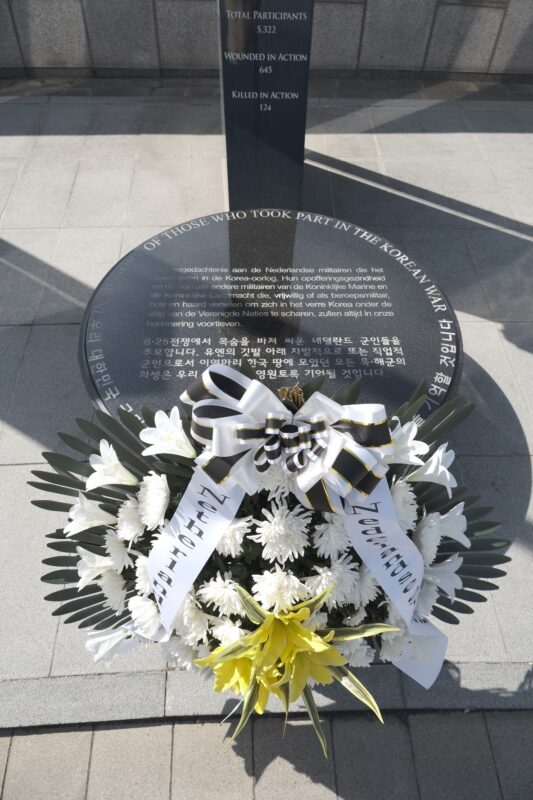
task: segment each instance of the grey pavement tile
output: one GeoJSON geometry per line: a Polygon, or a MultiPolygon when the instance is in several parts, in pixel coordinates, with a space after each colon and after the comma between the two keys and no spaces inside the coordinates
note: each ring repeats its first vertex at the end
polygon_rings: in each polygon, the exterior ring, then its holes
{"type": "MultiPolygon", "coordinates": [[[[168,227],[188,218],[189,195],[192,183],[192,160],[188,158],[164,158],[140,157],[135,166],[126,220],[127,226],[144,226],[155,225],[168,227]]],[[[208,191],[209,187],[204,187],[204,191],[208,191]]]]}
{"type": "MultiPolygon", "coordinates": [[[[509,657],[504,640],[504,636],[499,626],[493,593],[485,593],[487,602],[471,604],[475,613],[458,615],[460,625],[451,625],[434,620],[435,625],[448,637],[448,646],[445,658],[454,663],[472,662],[495,663],[506,663],[509,657]]],[[[505,578],[500,581],[500,585],[505,585],[505,578]]]]}
{"type": "Polygon", "coordinates": [[[525,402],[528,406],[530,413],[533,413],[531,402],[533,395],[533,323],[515,323],[509,322],[501,327],[501,336],[508,360],[525,402]]]}
{"type": "Polygon", "coordinates": [[[96,729],[94,734],[89,775],[87,787],[87,800],[126,800],[136,798],[149,797],[154,800],[168,800],[170,780],[172,740],[172,726],[167,724],[101,729],[96,729]]]}
{"type": "Polygon", "coordinates": [[[0,5],[0,29],[2,32],[2,69],[23,68],[23,63],[17,37],[14,28],[12,18],[7,0],[1,0],[0,5]]]}
{"type": "Polygon", "coordinates": [[[461,323],[465,359],[459,391],[463,397],[476,404],[476,408],[465,423],[452,436],[458,454],[494,456],[529,455],[533,450],[533,426],[527,405],[520,392],[519,385],[511,369],[497,323],[487,322],[465,322],[461,323]]]}
{"type": "Polygon", "coordinates": [[[123,225],[127,207],[135,161],[132,157],[94,156],[81,159],[66,211],[64,221],[65,227],[118,227],[123,225]]]}
{"type": "Polygon", "coordinates": [[[23,680],[0,681],[0,727],[16,727],[42,725],[55,725],[102,721],[112,721],[160,718],[164,715],[164,690],[165,676],[161,673],[141,673],[137,674],[90,675],[23,680]]]}
{"type": "Polygon", "coordinates": [[[46,283],[36,315],[36,320],[40,323],[71,323],[80,322],[93,290],[119,258],[122,235],[121,228],[63,228],[60,232],[56,247],[46,279],[46,283]]]}
{"type": "Polygon", "coordinates": [[[472,230],[465,233],[467,245],[471,254],[493,315],[494,319],[501,321],[533,321],[533,305],[530,300],[533,295],[533,271],[530,266],[533,253],[533,242],[515,235],[494,230],[472,230]]]}
{"type": "Polygon", "coordinates": [[[325,152],[335,158],[340,159],[378,159],[378,151],[375,138],[367,109],[361,108],[351,110],[343,109],[342,113],[332,113],[332,108],[326,109],[320,108],[315,110],[313,129],[315,133],[323,133],[325,152]],[[323,121],[319,122],[321,116],[323,121]]]}
{"type": "MultiPolygon", "coordinates": [[[[186,219],[193,219],[220,211],[227,207],[224,191],[224,174],[226,170],[225,161],[219,158],[205,158],[198,162],[190,169],[194,177],[186,196],[186,219]]],[[[174,224],[182,220],[179,218],[175,218],[174,224]]]]}
{"type": "MultiPolygon", "coordinates": [[[[284,728],[284,719],[265,719],[254,720],[255,800],[263,800],[274,797],[290,796],[294,793],[298,793],[310,800],[324,800],[337,797],[335,786],[335,772],[332,756],[327,761],[323,756],[321,748],[311,723],[306,721],[292,721],[284,728]]],[[[331,753],[331,737],[329,724],[326,720],[324,727],[330,753],[331,753]]]]}
{"type": "Polygon", "coordinates": [[[186,0],[155,0],[160,56],[162,69],[218,69],[218,23],[216,9],[209,0],[196,0],[194,7],[186,0]],[[180,47],[176,46],[175,30],[180,30],[180,47]],[[201,38],[203,45],[200,49],[197,44],[201,38]]]}
{"type": "Polygon", "coordinates": [[[140,69],[159,70],[159,60],[157,46],[153,5],[142,0],[90,0],[84,3],[84,7],[93,61],[97,68],[140,69]]]}
{"type": "Polygon", "coordinates": [[[504,800],[521,800],[530,796],[533,785],[533,761],[531,757],[531,743],[533,732],[533,712],[494,712],[485,714],[485,718],[504,800]]]}
{"type": "Polygon", "coordinates": [[[512,222],[514,215],[497,178],[487,162],[481,161],[473,161],[469,163],[449,161],[440,161],[437,166],[440,176],[440,182],[442,193],[449,199],[463,206],[463,212],[477,219],[482,223],[486,221],[492,222],[492,214],[500,215],[503,219],[501,224],[505,225],[506,219],[512,222]]]}
{"type": "Polygon", "coordinates": [[[490,71],[499,74],[507,71],[527,73],[533,71],[533,8],[528,0],[511,0],[508,8],[490,67],[490,71]]]}
{"type": "MultiPolygon", "coordinates": [[[[187,158],[191,156],[193,144],[197,141],[198,134],[203,134],[206,126],[198,117],[196,108],[186,101],[168,101],[145,105],[141,120],[141,133],[139,145],[139,152],[141,157],[163,158],[167,157],[180,158],[187,158]]],[[[207,113],[211,110],[206,105],[207,113]]]]}
{"type": "Polygon", "coordinates": [[[142,227],[123,228],[123,232],[120,253],[120,257],[122,257],[141,244],[159,233],[167,230],[168,226],[162,226],[152,225],[154,226],[142,227]]]}
{"type": "Polygon", "coordinates": [[[435,684],[428,691],[406,676],[403,678],[407,709],[533,709],[533,671],[531,664],[523,663],[512,664],[508,663],[493,664],[469,662],[454,664],[446,662],[435,684]]]}
{"type": "Polygon", "coordinates": [[[365,15],[364,30],[359,66],[363,69],[391,69],[420,70],[423,65],[426,45],[434,15],[436,0],[400,0],[396,2],[392,13],[388,0],[374,0],[368,7],[365,15]]]}
{"type": "MultiPolygon", "coordinates": [[[[62,676],[96,674],[102,674],[106,675],[118,673],[127,674],[151,671],[164,671],[167,666],[158,646],[142,646],[130,653],[118,656],[108,661],[94,663],[92,655],[84,648],[87,637],[87,630],[77,628],[75,624],[66,624],[61,620],[57,630],[50,676],[62,676]]],[[[50,612],[58,605],[50,603],[48,607],[50,612]]]]}
{"type": "Polygon", "coordinates": [[[252,800],[254,796],[254,766],[252,752],[251,723],[243,730],[233,745],[228,746],[228,739],[235,724],[191,723],[174,725],[171,797],[179,798],[195,798],[195,800],[210,800],[215,796],[220,800],[252,800]],[[206,753],[209,753],[209,765],[206,769],[206,753]]]}
{"type": "MultiPolygon", "coordinates": [[[[212,688],[212,678],[205,670],[193,672],[170,670],[167,677],[166,694],[166,716],[201,716],[222,714],[224,716],[230,712],[237,702],[234,693],[213,693],[212,688]]],[[[400,672],[395,667],[388,665],[376,665],[357,672],[359,677],[376,698],[381,709],[399,709],[404,707],[400,672]]],[[[359,711],[364,708],[342,687],[336,686],[317,686],[314,691],[316,705],[322,711],[359,711]]],[[[268,707],[269,712],[282,713],[282,707],[277,699],[271,698],[268,707]]],[[[301,700],[293,705],[293,711],[305,713],[305,706],[301,700]]]]}
{"type": "Polygon", "coordinates": [[[3,645],[0,651],[0,680],[47,676],[49,672],[57,626],[57,620],[51,616],[52,607],[42,598],[52,590],[49,584],[41,583],[41,576],[50,569],[41,563],[43,558],[52,553],[46,546],[45,534],[63,522],[63,515],[56,512],[46,512],[31,505],[31,500],[41,493],[26,484],[31,477],[31,466],[0,467],[1,485],[1,504],[2,558],[0,562],[0,592],[2,611],[0,618],[0,635],[3,645]]]}
{"type": "Polygon", "coordinates": [[[317,3],[314,9],[311,55],[311,69],[355,69],[357,65],[363,18],[363,8],[359,5],[351,4],[347,5],[341,2],[328,2],[327,4],[317,3]]]}
{"type": "Polygon", "coordinates": [[[421,800],[448,800],[452,797],[457,800],[500,800],[501,796],[495,767],[484,721],[482,715],[458,714],[440,715],[410,715],[409,722],[413,744],[421,800]]]}
{"type": "Polygon", "coordinates": [[[437,10],[424,68],[430,71],[475,72],[479,73],[487,71],[504,14],[504,9],[498,8],[466,7],[459,5],[441,5],[437,10]]]}
{"type": "Polygon", "coordinates": [[[4,380],[0,381],[0,428],[2,427],[3,421],[6,417],[14,387],[16,382],[19,368],[28,339],[31,328],[28,326],[20,326],[0,326],[0,339],[1,365],[2,375],[7,376],[4,380]]]}
{"type": "Polygon", "coordinates": [[[60,150],[53,154],[36,150],[27,160],[18,176],[0,219],[0,228],[54,228],[62,225],[75,176],[77,167],[76,161],[62,158],[60,150]]]}
{"type": "Polygon", "coordinates": [[[86,37],[81,4],[80,0],[49,0],[44,4],[38,0],[19,0],[12,7],[26,67],[59,68],[67,66],[71,68],[87,68],[91,66],[89,49],[86,37]]]}
{"type": "Polygon", "coordinates": [[[11,730],[0,732],[0,786],[3,785],[4,778],[11,742],[11,730]]]}
{"type": "Polygon", "coordinates": [[[131,105],[108,103],[102,103],[94,107],[83,150],[83,155],[113,156],[122,158],[135,156],[139,148],[139,137],[142,115],[145,107],[142,102],[134,103],[133,101],[131,105]]]}
{"type": "Polygon", "coordinates": [[[400,241],[410,258],[427,270],[438,283],[458,315],[460,322],[478,318],[490,319],[491,315],[484,294],[461,231],[453,230],[434,230],[405,228],[400,231],[400,241]]]}
{"type": "Polygon", "coordinates": [[[87,134],[90,128],[95,108],[83,98],[76,98],[76,102],[71,105],[57,105],[51,104],[47,106],[45,114],[36,144],[36,151],[41,154],[58,155],[64,160],[68,158],[70,160],[79,158],[86,141],[87,134]]]}
{"type": "Polygon", "coordinates": [[[2,289],[0,300],[0,324],[32,324],[47,281],[48,272],[58,235],[58,229],[44,229],[10,230],[0,230],[0,269],[2,289]]]}
{"type": "Polygon", "coordinates": [[[402,800],[419,797],[409,731],[406,721],[391,715],[385,715],[383,726],[374,718],[360,716],[354,717],[336,718],[332,719],[334,753],[337,781],[337,795],[340,800],[402,800]],[[380,763],[381,754],[387,753],[387,762],[394,766],[390,769],[380,763]]]}
{"type": "Polygon", "coordinates": [[[6,102],[2,104],[2,112],[0,116],[0,158],[26,157],[34,145],[46,107],[39,104],[23,104],[6,102]]]}
{"type": "Polygon", "coordinates": [[[6,464],[21,463],[33,463],[42,461],[41,451],[46,450],[66,450],[56,435],[58,430],[74,431],[76,416],[90,417],[91,405],[81,378],[77,361],[78,326],[42,325],[33,328],[20,368],[18,379],[5,420],[6,424],[0,433],[0,463],[6,464]]]}
{"type": "Polygon", "coordinates": [[[88,730],[53,730],[37,734],[19,733],[13,736],[2,797],[6,800],[62,800],[66,797],[70,800],[84,800],[90,756],[92,731],[88,730]]]}
{"type": "Polygon", "coordinates": [[[23,162],[23,159],[9,158],[0,158],[0,214],[1,214],[11,191],[23,162]]]}

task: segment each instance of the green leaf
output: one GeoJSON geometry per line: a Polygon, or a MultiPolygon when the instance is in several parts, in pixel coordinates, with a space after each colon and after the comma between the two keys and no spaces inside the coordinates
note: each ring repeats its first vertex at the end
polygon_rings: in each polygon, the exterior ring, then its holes
{"type": "Polygon", "coordinates": [[[479,603],[487,602],[487,597],[483,595],[473,591],[463,589],[455,591],[455,594],[457,598],[464,600],[468,602],[479,603]]]}
{"type": "Polygon", "coordinates": [[[74,568],[79,560],[78,556],[76,555],[74,556],[55,556],[43,559],[42,563],[48,566],[65,567],[74,568]]]}
{"type": "Polygon", "coordinates": [[[485,580],[480,579],[476,577],[468,577],[462,575],[463,588],[476,589],[482,591],[494,591],[499,589],[498,585],[485,580]]]}
{"type": "Polygon", "coordinates": [[[333,642],[345,642],[354,640],[359,638],[380,635],[384,633],[398,631],[399,629],[389,625],[380,623],[368,624],[359,626],[356,628],[345,627],[333,628],[335,634],[333,638],[333,642]]]}
{"type": "Polygon", "coordinates": [[[456,573],[461,576],[488,578],[496,578],[505,576],[507,572],[487,565],[467,564],[463,563],[456,573]]]}
{"type": "Polygon", "coordinates": [[[78,497],[79,491],[76,489],[69,489],[64,486],[60,486],[56,484],[32,481],[27,481],[28,485],[39,490],[54,493],[65,495],[65,496],[78,497]]]}
{"type": "Polygon", "coordinates": [[[72,449],[85,455],[89,456],[97,452],[96,448],[84,441],[67,433],[58,432],[58,437],[68,445],[72,449]]]}
{"type": "Polygon", "coordinates": [[[259,685],[255,678],[255,671],[253,671],[251,677],[251,682],[244,699],[240,720],[231,738],[231,742],[236,738],[246,725],[251,715],[259,693],[259,685]]]}
{"type": "Polygon", "coordinates": [[[38,470],[32,470],[32,474],[40,480],[69,488],[80,490],[84,489],[85,485],[85,482],[73,476],[67,476],[62,474],[58,474],[54,472],[50,472],[38,470]]]}
{"type": "Polygon", "coordinates": [[[349,691],[358,699],[370,708],[383,724],[383,721],[380,710],[375,700],[371,694],[357,678],[345,666],[339,667],[332,667],[331,670],[336,680],[340,682],[343,687],[349,691]]]}
{"type": "Polygon", "coordinates": [[[59,584],[66,583],[78,583],[79,577],[77,570],[61,569],[46,574],[41,577],[41,581],[49,583],[55,583],[59,584]]]}
{"type": "Polygon", "coordinates": [[[61,605],[52,612],[52,616],[60,616],[91,607],[97,606],[105,600],[104,594],[100,592],[92,595],[81,597],[67,602],[61,605]]]}
{"type": "Polygon", "coordinates": [[[139,434],[145,427],[145,426],[133,413],[118,407],[117,411],[120,421],[138,440],[139,434]]]}
{"type": "Polygon", "coordinates": [[[75,553],[78,543],[74,541],[68,540],[60,540],[62,541],[51,542],[47,543],[47,547],[53,550],[60,552],[75,553]]]}
{"type": "Polygon", "coordinates": [[[450,624],[455,625],[459,624],[459,620],[453,614],[446,610],[435,605],[434,604],[431,614],[438,619],[443,622],[450,624]]]}
{"type": "Polygon", "coordinates": [[[151,409],[147,407],[143,407],[142,411],[142,415],[147,427],[155,427],[155,413],[151,409]]]}
{"type": "Polygon", "coordinates": [[[53,592],[43,598],[48,601],[61,602],[75,598],[91,595],[101,592],[100,587],[95,584],[91,584],[81,589],[73,587],[66,588],[53,592]]]}
{"type": "Polygon", "coordinates": [[[326,738],[320,721],[318,711],[316,706],[311,688],[307,684],[303,691],[302,697],[310,719],[314,727],[315,732],[320,743],[325,757],[328,758],[327,743],[326,738]]]}
{"type": "Polygon", "coordinates": [[[306,383],[302,385],[301,389],[305,400],[308,400],[309,398],[314,392],[318,392],[321,388],[325,380],[325,376],[317,376],[311,380],[306,383]]]}
{"type": "Polygon", "coordinates": [[[126,610],[119,616],[115,616],[115,618],[111,620],[107,619],[104,619],[94,625],[93,630],[101,630],[110,629],[118,627],[126,622],[131,620],[131,616],[128,610],[126,610]]]}
{"type": "Polygon", "coordinates": [[[73,473],[87,477],[93,472],[92,468],[86,463],[61,454],[50,452],[43,452],[42,455],[49,465],[59,473],[73,473]]]}
{"type": "Polygon", "coordinates": [[[437,605],[447,610],[457,613],[466,614],[470,614],[474,613],[474,609],[473,609],[468,605],[457,600],[453,601],[451,599],[441,595],[436,602],[437,605]]]}
{"type": "Polygon", "coordinates": [[[236,585],[236,589],[243,609],[246,615],[251,622],[258,625],[262,623],[267,618],[267,613],[243,587],[236,585]]]}
{"type": "Polygon", "coordinates": [[[31,504],[39,508],[46,510],[53,511],[57,511],[67,513],[70,511],[72,504],[57,502],[58,501],[40,500],[32,500],[31,504]]]}
{"type": "Polygon", "coordinates": [[[356,402],[360,393],[362,383],[362,379],[360,378],[353,382],[340,388],[333,396],[333,400],[341,405],[348,405],[356,402]]]}

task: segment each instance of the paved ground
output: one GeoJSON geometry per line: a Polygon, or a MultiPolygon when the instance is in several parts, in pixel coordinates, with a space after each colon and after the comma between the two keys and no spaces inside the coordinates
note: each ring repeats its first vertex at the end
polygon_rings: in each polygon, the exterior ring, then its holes
{"type": "Polygon", "coordinates": [[[274,718],[257,721],[242,733],[233,748],[223,741],[229,729],[214,722],[146,724],[119,727],[101,726],[20,732],[0,739],[0,782],[5,768],[2,800],[140,800],[147,797],[153,800],[275,800],[300,796],[310,800],[497,800],[528,800],[533,782],[533,766],[531,758],[532,712],[471,713],[388,715],[383,726],[365,716],[348,715],[327,720],[326,727],[330,756],[325,761],[308,723],[294,720],[283,735],[283,719],[274,718]]]}
{"type": "MultiPolygon", "coordinates": [[[[122,253],[169,225],[226,208],[224,149],[216,84],[211,81],[18,83],[0,82],[0,301],[1,371],[0,394],[0,600],[0,727],[160,718],[218,713],[228,702],[205,691],[201,679],[163,671],[155,653],[135,654],[107,669],[93,666],[84,652],[82,632],[58,623],[42,599],[47,589],[39,580],[45,549],[43,534],[55,521],[29,504],[35,493],[24,484],[32,467],[42,463],[41,450],[59,447],[55,432],[76,416],[92,413],[75,361],[78,324],[92,289],[122,253]]],[[[390,238],[433,272],[457,309],[465,344],[465,367],[461,391],[479,405],[470,427],[455,440],[462,472],[472,489],[496,507],[514,556],[501,589],[450,633],[449,663],[434,689],[427,693],[386,667],[373,668],[367,680],[385,710],[533,708],[533,606],[530,597],[533,551],[531,485],[533,358],[533,85],[319,80],[313,83],[308,117],[306,207],[359,223],[390,238]]],[[[88,763],[91,734],[14,737],[5,784],[5,797],[34,797],[28,788],[17,795],[12,777],[34,747],[70,748],[88,763]]],[[[489,749],[483,715],[447,716],[434,739],[447,748],[456,745],[455,727],[474,726],[489,749]]],[[[112,733],[99,729],[94,735],[92,766],[106,759],[106,737],[144,737],[145,727],[112,733]]],[[[429,769],[422,750],[432,742],[423,732],[433,716],[412,717],[416,758],[429,769]]],[[[284,780],[284,760],[259,767],[256,796],[264,780],[284,780]]],[[[489,733],[492,720],[509,720],[509,727],[532,724],[530,716],[486,715],[489,733]]],[[[317,796],[334,796],[326,784],[329,767],[315,778],[317,796]]],[[[170,753],[171,727],[159,726],[156,730],[170,753]]],[[[504,797],[528,797],[507,785],[499,774],[504,797]]],[[[89,780],[89,797],[120,796],[95,787],[89,780]]],[[[174,760],[174,782],[190,777],[174,760]]],[[[191,741],[180,725],[174,748],[191,741]]],[[[277,741],[270,722],[257,730],[277,741]]],[[[353,792],[338,785],[339,797],[364,797],[353,792]]],[[[321,706],[347,708],[326,695],[321,706]]],[[[240,766],[238,781],[254,771],[240,766]]],[[[367,722],[359,717],[354,729],[366,730],[367,722]]],[[[218,759],[218,748],[209,748],[209,758],[218,759]]],[[[389,718],[404,731],[404,721],[389,718]]]]}

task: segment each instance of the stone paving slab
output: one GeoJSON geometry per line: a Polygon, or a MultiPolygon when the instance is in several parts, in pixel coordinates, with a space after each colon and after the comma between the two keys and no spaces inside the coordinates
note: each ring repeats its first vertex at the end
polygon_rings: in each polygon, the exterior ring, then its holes
{"type": "Polygon", "coordinates": [[[384,726],[366,716],[351,715],[323,720],[330,756],[325,760],[308,720],[291,720],[285,728],[283,719],[255,718],[233,744],[228,741],[236,723],[197,722],[84,726],[59,729],[47,728],[9,732],[0,737],[0,786],[3,782],[2,800],[51,800],[65,797],[82,800],[141,800],[149,795],[159,800],[228,798],[244,800],[301,796],[319,800],[432,800],[436,798],[464,800],[529,800],[533,784],[530,744],[533,719],[531,712],[470,713],[386,715],[384,726]]]}
{"type": "MultiPolygon", "coordinates": [[[[45,546],[43,534],[55,519],[28,504],[37,494],[24,486],[32,466],[42,463],[41,450],[58,448],[57,429],[74,430],[74,416],[92,413],[77,367],[77,325],[92,289],[119,257],[150,236],[179,221],[220,210],[228,205],[217,80],[189,81],[30,81],[0,83],[0,332],[2,343],[0,405],[1,536],[0,592],[6,612],[0,619],[3,647],[0,656],[0,726],[227,714],[234,702],[213,695],[200,676],[164,671],[156,652],[135,653],[107,668],[91,664],[83,647],[84,632],[56,622],[42,598],[49,589],[39,581],[45,546]],[[22,610],[15,601],[14,578],[26,589],[27,605],[22,610]]],[[[503,535],[512,539],[509,578],[457,629],[443,626],[450,638],[450,663],[433,689],[427,693],[394,671],[380,666],[361,673],[385,709],[495,708],[533,708],[531,671],[533,662],[529,587],[533,558],[530,497],[533,424],[531,415],[532,247],[533,92],[495,83],[352,81],[312,80],[308,124],[305,196],[309,209],[363,224],[398,244],[433,273],[456,307],[463,330],[466,357],[462,391],[479,404],[470,426],[453,439],[468,486],[496,507],[495,518],[504,521],[503,535]]],[[[345,695],[319,697],[323,711],[354,709],[345,695]]]]}

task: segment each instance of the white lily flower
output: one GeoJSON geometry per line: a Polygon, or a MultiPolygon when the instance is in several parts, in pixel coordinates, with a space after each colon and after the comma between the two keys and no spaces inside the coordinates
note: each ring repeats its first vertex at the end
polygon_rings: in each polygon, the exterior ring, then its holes
{"type": "Polygon", "coordinates": [[[113,571],[113,561],[108,557],[99,555],[87,550],[82,547],[77,547],[76,550],[80,560],[77,565],[78,574],[80,578],[78,582],[78,588],[79,590],[92,583],[106,571],[113,571]]]}
{"type": "Polygon", "coordinates": [[[110,631],[89,631],[85,646],[87,651],[94,655],[94,663],[112,658],[114,655],[123,654],[139,646],[141,642],[132,635],[131,627],[124,626],[110,631]]]}
{"type": "Polygon", "coordinates": [[[461,589],[463,584],[461,578],[456,573],[462,564],[464,560],[456,554],[443,562],[425,568],[424,573],[424,581],[428,581],[434,584],[452,599],[455,597],[455,591],[461,589]]]}
{"type": "Polygon", "coordinates": [[[139,516],[146,527],[150,530],[154,530],[164,524],[165,520],[165,513],[168,507],[170,496],[170,492],[166,476],[157,474],[153,471],[150,471],[149,475],[145,476],[143,480],[138,494],[139,510],[139,516]]]}
{"type": "Polygon", "coordinates": [[[391,431],[392,453],[388,456],[385,452],[384,459],[385,463],[395,463],[411,465],[421,465],[425,462],[418,456],[428,454],[429,446],[425,443],[415,439],[418,429],[417,425],[413,420],[402,426],[396,417],[397,423],[396,427],[391,431]]]}
{"type": "Polygon", "coordinates": [[[196,451],[183,430],[183,426],[178,408],[174,406],[169,415],[160,410],[155,413],[155,427],[142,429],[138,437],[150,446],[142,452],[142,456],[164,454],[172,454],[191,459],[196,458],[196,451]]]}
{"type": "Polygon", "coordinates": [[[86,498],[84,494],[79,493],[78,500],[71,508],[69,512],[69,521],[64,529],[65,535],[68,537],[84,531],[92,527],[113,525],[117,521],[116,517],[102,510],[97,502],[86,498]]]}
{"type": "Polygon", "coordinates": [[[406,476],[406,480],[412,482],[422,481],[435,483],[443,485],[446,489],[449,497],[451,498],[451,489],[456,487],[457,483],[454,477],[448,469],[453,462],[455,455],[453,450],[447,451],[447,444],[442,444],[435,452],[427,462],[413,472],[406,476]]]}
{"type": "Polygon", "coordinates": [[[467,521],[463,514],[464,503],[460,503],[444,515],[434,512],[426,515],[417,526],[412,538],[422,555],[426,566],[432,564],[437,554],[437,550],[442,537],[450,538],[468,547],[472,546],[470,541],[464,532],[467,527],[467,521]]]}
{"type": "Polygon", "coordinates": [[[121,463],[118,458],[114,448],[103,438],[100,442],[100,455],[92,454],[89,459],[89,462],[94,471],[86,480],[86,490],[89,491],[102,486],[113,485],[138,485],[138,479],[126,468],[121,463]]]}

